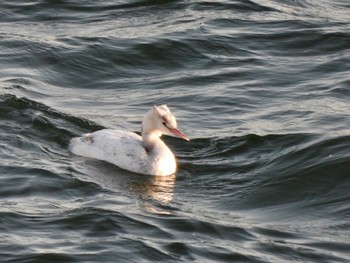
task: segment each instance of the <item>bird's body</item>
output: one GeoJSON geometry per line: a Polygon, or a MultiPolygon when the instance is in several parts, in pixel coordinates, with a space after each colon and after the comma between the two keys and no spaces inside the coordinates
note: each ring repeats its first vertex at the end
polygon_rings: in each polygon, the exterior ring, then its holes
{"type": "Polygon", "coordinates": [[[74,154],[106,161],[114,164],[121,168],[137,173],[163,176],[174,174],[176,170],[176,161],[173,153],[159,137],[163,134],[167,134],[172,133],[188,141],[188,138],[180,132],[177,127],[175,118],[165,104],[161,106],[154,106],[146,115],[142,123],[142,136],[132,132],[117,130],[105,129],[91,133],[85,134],[81,137],[72,138],[70,144],[70,149],[74,154]]]}

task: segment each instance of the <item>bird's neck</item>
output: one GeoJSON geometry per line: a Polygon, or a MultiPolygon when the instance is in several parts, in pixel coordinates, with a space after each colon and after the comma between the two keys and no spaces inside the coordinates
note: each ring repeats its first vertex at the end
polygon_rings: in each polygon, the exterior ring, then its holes
{"type": "Polygon", "coordinates": [[[147,151],[149,152],[153,151],[159,147],[161,147],[165,146],[162,140],[160,139],[161,133],[156,131],[148,132],[143,130],[142,135],[143,144],[147,151]]]}
{"type": "Polygon", "coordinates": [[[156,170],[155,174],[164,174],[169,175],[175,173],[176,169],[176,163],[175,156],[165,143],[162,141],[160,137],[163,134],[159,131],[155,132],[153,129],[151,132],[147,132],[143,131],[142,134],[143,145],[147,152],[148,157],[152,166],[156,170]]]}

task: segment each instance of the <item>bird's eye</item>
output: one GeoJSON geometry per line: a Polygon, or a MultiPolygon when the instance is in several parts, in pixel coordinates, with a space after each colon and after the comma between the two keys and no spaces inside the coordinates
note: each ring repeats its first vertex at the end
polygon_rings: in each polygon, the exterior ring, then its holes
{"type": "Polygon", "coordinates": [[[161,123],[165,126],[166,126],[166,122],[161,123]]]}

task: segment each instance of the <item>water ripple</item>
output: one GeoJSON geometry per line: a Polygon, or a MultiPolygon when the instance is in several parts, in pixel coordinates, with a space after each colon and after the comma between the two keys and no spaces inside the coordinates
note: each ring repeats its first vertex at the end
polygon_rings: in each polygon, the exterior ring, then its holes
{"type": "Polygon", "coordinates": [[[2,260],[8,262],[141,262],[291,262],[349,262],[349,197],[349,102],[349,4],[344,0],[331,1],[327,0],[175,1],[136,0],[132,1],[69,1],[3,1],[0,5],[0,181],[0,223],[2,260]],[[74,156],[68,150],[69,139],[80,134],[108,127],[139,132],[143,115],[151,105],[167,103],[176,115],[180,128],[192,139],[189,143],[164,135],[165,141],[177,155],[179,167],[176,175],[164,178],[137,175],[100,161],[74,156]]]}

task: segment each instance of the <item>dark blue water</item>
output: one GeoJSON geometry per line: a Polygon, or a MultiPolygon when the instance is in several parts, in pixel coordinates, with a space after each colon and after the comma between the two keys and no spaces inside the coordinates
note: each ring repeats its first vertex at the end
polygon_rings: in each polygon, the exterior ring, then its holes
{"type": "Polygon", "coordinates": [[[0,262],[350,262],[350,4],[345,0],[165,1],[11,1],[0,2],[0,262]],[[134,174],[100,161],[74,156],[68,150],[69,139],[86,132],[109,128],[139,131],[142,118],[152,105],[166,103],[176,116],[180,127],[191,140],[187,142],[171,137],[163,138],[177,156],[179,167],[176,175],[161,178],[134,174]]]}

